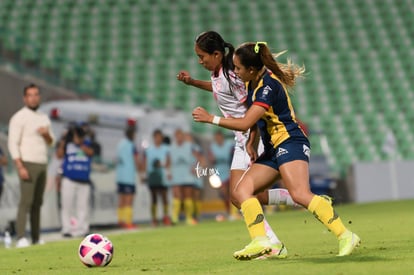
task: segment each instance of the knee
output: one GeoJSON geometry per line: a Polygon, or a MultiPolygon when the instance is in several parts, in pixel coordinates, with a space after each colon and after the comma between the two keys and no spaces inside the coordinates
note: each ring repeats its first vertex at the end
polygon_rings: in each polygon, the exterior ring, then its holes
{"type": "Polygon", "coordinates": [[[293,190],[289,190],[290,195],[292,198],[292,200],[298,204],[303,206],[304,207],[308,207],[309,204],[311,199],[312,199],[313,195],[309,190],[303,190],[295,189],[293,190]]]}
{"type": "Polygon", "coordinates": [[[245,200],[245,193],[246,193],[243,187],[239,186],[236,189],[232,190],[231,194],[230,195],[230,199],[233,205],[240,209],[241,207],[242,202],[245,200]]]}

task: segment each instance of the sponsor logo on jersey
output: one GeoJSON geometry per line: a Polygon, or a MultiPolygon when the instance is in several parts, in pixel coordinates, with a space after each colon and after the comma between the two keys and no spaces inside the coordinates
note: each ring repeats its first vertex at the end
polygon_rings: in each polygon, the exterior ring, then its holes
{"type": "Polygon", "coordinates": [[[273,90],[269,87],[271,86],[266,85],[266,87],[264,87],[263,94],[264,96],[268,95],[269,91],[271,91],[273,90]]]}
{"type": "Polygon", "coordinates": [[[271,86],[269,86],[268,85],[264,87],[262,92],[260,96],[261,99],[266,100],[270,90],[271,91],[273,90],[269,87],[271,86]]]}

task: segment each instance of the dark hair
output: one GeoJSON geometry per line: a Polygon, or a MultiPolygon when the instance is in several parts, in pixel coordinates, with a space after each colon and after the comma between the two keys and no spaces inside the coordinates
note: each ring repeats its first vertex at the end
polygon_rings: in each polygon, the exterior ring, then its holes
{"type": "Polygon", "coordinates": [[[161,130],[159,129],[155,129],[153,132],[153,136],[159,135],[163,136],[163,134],[161,130]]]}
{"type": "Polygon", "coordinates": [[[132,126],[128,127],[125,130],[125,135],[127,138],[128,139],[132,141],[135,133],[136,132],[136,128],[134,127],[130,127],[132,126]]]}
{"type": "Polygon", "coordinates": [[[81,126],[77,125],[75,126],[73,126],[69,127],[64,140],[65,140],[65,144],[64,149],[65,147],[65,154],[66,152],[66,148],[68,143],[73,142],[73,140],[75,135],[81,138],[83,138],[86,136],[86,132],[85,131],[81,126]]]}
{"type": "Polygon", "coordinates": [[[40,88],[36,85],[32,83],[24,87],[23,92],[24,96],[26,96],[26,94],[29,89],[35,88],[39,89],[40,88]]]}
{"type": "Polygon", "coordinates": [[[232,80],[229,75],[229,71],[233,71],[234,69],[233,59],[234,47],[231,43],[225,42],[221,35],[214,31],[208,31],[202,33],[198,35],[195,42],[198,47],[205,52],[212,54],[216,51],[222,52],[223,57],[221,65],[222,65],[223,73],[229,84],[231,90],[234,84],[232,80]],[[229,49],[226,54],[226,48],[229,49]]]}
{"type": "Polygon", "coordinates": [[[280,81],[284,85],[288,87],[292,87],[295,85],[295,81],[297,77],[302,76],[305,70],[304,66],[300,67],[294,64],[288,59],[287,64],[280,63],[275,60],[275,56],[276,57],[282,53],[273,55],[270,50],[265,43],[257,43],[249,42],[241,45],[236,49],[234,54],[239,58],[242,65],[247,68],[251,67],[257,70],[261,70],[264,66],[272,72],[280,81]]]}

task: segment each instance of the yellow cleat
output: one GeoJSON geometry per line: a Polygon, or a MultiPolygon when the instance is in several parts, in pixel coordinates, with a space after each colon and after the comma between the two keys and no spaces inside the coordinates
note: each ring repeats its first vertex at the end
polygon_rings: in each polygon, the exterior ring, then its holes
{"type": "Polygon", "coordinates": [[[344,256],[350,255],[354,249],[360,245],[361,241],[359,237],[355,234],[348,230],[347,229],[339,238],[339,252],[337,256],[341,257],[344,256]]]}
{"type": "Polygon", "coordinates": [[[241,250],[234,252],[233,256],[238,260],[251,260],[267,254],[270,254],[272,250],[272,246],[269,241],[270,240],[266,237],[257,237],[251,241],[246,247],[241,250]]]}
{"type": "Polygon", "coordinates": [[[283,259],[287,258],[288,254],[288,253],[287,249],[283,243],[278,243],[280,244],[273,244],[271,247],[272,249],[270,253],[269,254],[265,254],[256,258],[256,260],[275,259],[283,259]]]}

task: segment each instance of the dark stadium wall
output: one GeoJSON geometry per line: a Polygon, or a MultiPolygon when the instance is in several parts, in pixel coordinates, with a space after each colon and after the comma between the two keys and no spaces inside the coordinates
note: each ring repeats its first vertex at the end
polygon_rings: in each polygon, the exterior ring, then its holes
{"type": "Polygon", "coordinates": [[[52,86],[39,79],[29,76],[22,76],[18,74],[0,69],[0,125],[8,124],[9,120],[14,113],[23,106],[23,88],[30,83],[34,83],[40,87],[43,102],[51,100],[64,99],[72,99],[77,98],[76,94],[70,91],[58,87],[52,86]]]}

